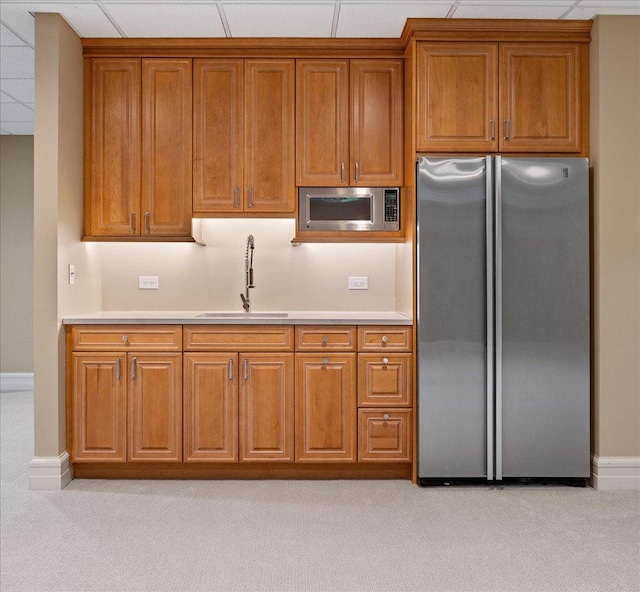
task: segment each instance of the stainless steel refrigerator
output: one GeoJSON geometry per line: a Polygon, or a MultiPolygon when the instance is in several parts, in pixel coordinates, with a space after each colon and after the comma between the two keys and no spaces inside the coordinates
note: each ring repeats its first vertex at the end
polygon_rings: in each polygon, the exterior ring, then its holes
{"type": "Polygon", "coordinates": [[[418,303],[417,311],[418,359],[418,477],[421,484],[473,480],[560,479],[584,483],[590,472],[590,332],[588,160],[579,158],[525,158],[499,157],[419,158],[417,207],[418,303]]]}

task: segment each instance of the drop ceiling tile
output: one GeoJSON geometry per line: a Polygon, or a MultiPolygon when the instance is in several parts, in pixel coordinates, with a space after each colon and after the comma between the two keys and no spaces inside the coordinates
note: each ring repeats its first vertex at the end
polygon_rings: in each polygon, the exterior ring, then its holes
{"type": "Polygon", "coordinates": [[[34,78],[34,50],[26,45],[22,47],[3,47],[0,53],[0,69],[2,77],[11,78],[34,78]]]}
{"type": "Polygon", "coordinates": [[[575,3],[571,0],[492,0],[460,0],[460,4],[453,15],[454,18],[485,18],[534,19],[556,19],[560,17],[575,3]]]}
{"type": "Polygon", "coordinates": [[[2,122],[0,125],[3,133],[14,135],[34,135],[34,125],[32,120],[28,122],[2,122]]]}
{"type": "MultiPolygon", "coordinates": [[[[16,79],[2,78],[0,81],[0,90],[18,101],[28,103],[34,103],[34,78],[16,79]]],[[[3,76],[5,75],[3,69],[3,76]]]]}
{"type": "Polygon", "coordinates": [[[4,24],[0,24],[0,46],[22,46],[26,45],[24,41],[10,30],[4,24]]]}
{"type": "Polygon", "coordinates": [[[333,1],[308,4],[296,2],[281,2],[268,4],[257,2],[250,2],[222,3],[232,37],[329,37],[331,33],[335,5],[333,1]]]}
{"type": "Polygon", "coordinates": [[[102,4],[121,30],[129,37],[224,37],[225,33],[220,14],[215,4],[179,3],[138,3],[106,2],[102,4]]]}
{"type": "Polygon", "coordinates": [[[0,103],[13,103],[17,102],[15,99],[5,93],[1,91],[0,92],[0,103]]]}
{"type": "Polygon", "coordinates": [[[2,2],[0,6],[0,18],[27,42],[33,46],[35,42],[35,31],[33,14],[38,12],[49,13],[60,13],[80,37],[120,37],[119,33],[106,16],[97,3],[91,2],[2,2]]]}
{"type": "Polygon", "coordinates": [[[343,1],[340,6],[339,18],[336,33],[337,37],[400,37],[407,18],[444,18],[453,5],[452,1],[431,2],[427,5],[424,1],[418,2],[353,2],[343,1]]]}
{"type": "Polygon", "coordinates": [[[565,18],[570,19],[592,19],[599,15],[640,15],[640,2],[637,0],[605,0],[593,1],[583,0],[580,4],[574,8],[567,14],[565,18]]]}
{"type": "Polygon", "coordinates": [[[9,122],[32,121],[34,113],[31,109],[20,103],[0,103],[0,120],[2,123],[9,122]]]}

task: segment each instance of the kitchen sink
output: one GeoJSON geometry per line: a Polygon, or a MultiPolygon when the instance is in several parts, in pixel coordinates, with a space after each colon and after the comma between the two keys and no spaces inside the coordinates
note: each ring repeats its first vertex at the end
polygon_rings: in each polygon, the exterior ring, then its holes
{"type": "Polygon", "coordinates": [[[288,318],[288,313],[284,312],[208,312],[198,315],[198,318],[288,318]]]}

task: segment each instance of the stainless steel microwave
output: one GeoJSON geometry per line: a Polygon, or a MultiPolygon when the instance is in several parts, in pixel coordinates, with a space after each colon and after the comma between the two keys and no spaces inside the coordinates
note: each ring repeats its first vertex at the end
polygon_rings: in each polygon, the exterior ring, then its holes
{"type": "Polygon", "coordinates": [[[298,231],[393,231],[400,229],[400,188],[333,187],[329,188],[315,187],[300,187],[298,197],[298,231]]]}

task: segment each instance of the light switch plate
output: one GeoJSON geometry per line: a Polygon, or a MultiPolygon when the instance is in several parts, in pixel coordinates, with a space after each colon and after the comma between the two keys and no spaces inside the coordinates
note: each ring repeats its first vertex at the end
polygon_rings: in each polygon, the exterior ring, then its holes
{"type": "Polygon", "coordinates": [[[73,264],[69,264],[68,267],[68,284],[70,285],[74,285],[75,283],[75,265],[73,264]]]}
{"type": "Polygon", "coordinates": [[[348,281],[348,290],[368,290],[368,276],[349,276],[348,281]]]}
{"type": "Polygon", "coordinates": [[[159,289],[159,276],[139,276],[139,289],[159,289]]]}

